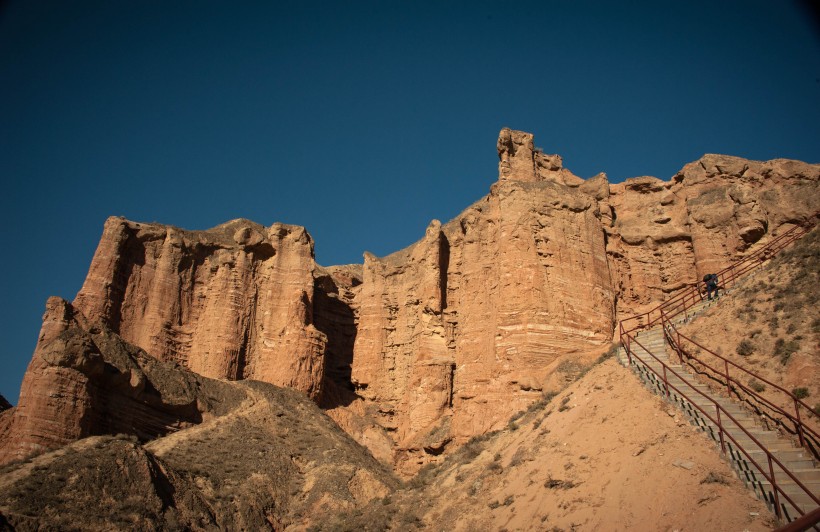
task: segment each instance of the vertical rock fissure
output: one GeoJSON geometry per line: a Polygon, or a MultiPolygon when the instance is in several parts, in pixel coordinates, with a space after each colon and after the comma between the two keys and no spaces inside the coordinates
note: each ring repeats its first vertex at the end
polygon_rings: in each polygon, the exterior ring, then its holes
{"type": "Polygon", "coordinates": [[[450,255],[450,244],[445,234],[441,231],[439,242],[439,261],[440,291],[441,307],[442,313],[447,307],[447,284],[450,255]]]}
{"type": "Polygon", "coordinates": [[[105,317],[108,325],[113,331],[119,333],[123,319],[122,312],[134,267],[145,263],[144,257],[140,250],[133,256],[128,253],[129,244],[132,239],[130,231],[126,227],[117,245],[117,253],[113,267],[111,283],[108,289],[105,317]]]}
{"type": "Polygon", "coordinates": [[[313,315],[313,325],[328,338],[324,355],[323,390],[319,404],[324,408],[333,408],[337,406],[349,404],[355,397],[352,379],[352,368],[355,342],[358,331],[355,312],[352,303],[353,292],[352,287],[362,282],[357,278],[350,279],[350,286],[346,286],[342,281],[337,282],[331,274],[319,274],[314,280],[313,315]]]}
{"type": "Polygon", "coordinates": [[[253,332],[253,326],[256,322],[256,316],[258,304],[258,289],[255,289],[253,295],[250,307],[249,315],[243,328],[243,332],[237,354],[235,375],[233,380],[242,380],[248,377],[245,373],[247,362],[247,353],[253,332]]]}

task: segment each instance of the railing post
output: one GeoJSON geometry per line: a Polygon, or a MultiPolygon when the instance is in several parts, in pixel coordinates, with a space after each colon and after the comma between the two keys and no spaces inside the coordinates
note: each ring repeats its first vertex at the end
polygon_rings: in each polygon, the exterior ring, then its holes
{"type": "Polygon", "coordinates": [[[782,511],[780,507],[779,500],[779,496],[776,479],[774,473],[771,453],[767,451],[767,455],[769,467],[771,478],[771,485],[773,490],[775,501],[775,512],[778,519],[782,519],[782,511]]]}
{"type": "Polygon", "coordinates": [[[728,361],[724,359],[725,370],[725,374],[727,390],[727,392],[731,397],[731,388],[729,378],[729,372],[728,361]]]}
{"type": "Polygon", "coordinates": [[[721,447],[721,451],[725,456],[726,452],[725,441],[720,413],[720,409],[716,402],[714,402],[716,410],[716,415],[719,433],[720,443],[721,447]]]}
{"type": "Polygon", "coordinates": [[[799,404],[797,399],[795,396],[794,401],[796,417],[796,427],[799,439],[800,445],[801,447],[805,447],[805,443],[804,436],[802,428],[802,422],[800,418],[799,408],[799,404]]]}
{"type": "Polygon", "coordinates": [[[627,333],[625,334],[624,335],[625,339],[624,343],[624,347],[626,351],[628,360],[628,365],[630,366],[632,365],[631,346],[631,336],[627,333]]]}
{"type": "MultiPolygon", "coordinates": [[[[683,366],[683,350],[681,344],[680,335],[679,331],[675,328],[676,338],[676,344],[679,351],[679,355],[681,359],[681,363],[683,366]]],[[[688,356],[687,358],[687,363],[688,361],[688,356]]]]}
{"type": "Polygon", "coordinates": [[[667,374],[667,368],[665,364],[662,364],[663,370],[663,377],[666,394],[666,395],[668,399],[670,395],[667,374]]]}

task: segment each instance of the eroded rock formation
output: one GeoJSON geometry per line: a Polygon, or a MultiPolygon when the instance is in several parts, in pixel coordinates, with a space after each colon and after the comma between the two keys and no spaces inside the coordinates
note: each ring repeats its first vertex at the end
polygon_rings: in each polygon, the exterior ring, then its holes
{"type": "Polygon", "coordinates": [[[395,433],[399,448],[411,454],[424,449],[435,455],[451,440],[461,441],[492,429],[539,396],[546,379],[563,355],[587,353],[610,342],[615,318],[615,297],[607,264],[604,234],[596,217],[596,205],[580,191],[549,180],[531,181],[505,180],[493,186],[491,194],[444,227],[434,220],[421,242],[381,260],[366,254],[352,376],[359,395],[379,404],[381,424],[395,433]]]}
{"type": "MultiPolygon", "coordinates": [[[[359,322],[353,357],[352,379],[361,398],[375,406],[368,411],[394,442],[399,469],[409,472],[450,444],[498,428],[552,384],[551,377],[568,358],[580,364],[601,352],[612,339],[617,319],[660,301],[708,271],[716,271],[769,237],[820,212],[820,166],[781,160],[764,163],[710,154],[686,167],[668,182],[647,176],[611,186],[603,173],[584,181],[564,168],[560,157],[534,148],[532,134],[504,129],[498,138],[499,180],[488,195],[445,225],[433,220],[421,242],[381,259],[365,253],[363,281],[357,300],[359,322]]],[[[356,433],[346,417],[333,414],[342,425],[356,433]]]]}
{"type": "Polygon", "coordinates": [[[109,218],[85,282],[73,304],[91,321],[99,320],[127,341],[142,348],[161,360],[173,360],[204,376],[215,378],[254,379],[299,389],[315,399],[321,392],[326,336],[313,326],[313,242],[304,228],[280,224],[266,228],[245,220],[236,220],[207,231],[185,231],[169,226],[135,223],[119,218],[109,218]]]}
{"type": "MultiPolygon", "coordinates": [[[[561,158],[536,148],[531,134],[504,129],[498,138],[499,178],[488,194],[445,225],[434,219],[419,242],[381,259],[366,252],[363,265],[322,267],[315,264],[312,240],[304,228],[276,223],[268,228],[240,219],[207,231],[187,231],[168,226],[109,218],[86,280],[73,305],[51,299],[41,335],[17,408],[0,413],[0,436],[11,434],[2,456],[19,456],[87,435],[114,431],[114,410],[100,410],[98,372],[105,370],[91,354],[117,342],[133,344],[161,362],[177,363],[205,377],[258,380],[299,389],[324,407],[337,423],[380,458],[408,473],[475,435],[499,428],[515,413],[560,384],[562,372],[575,371],[607,349],[619,318],[660,302],[676,290],[725,265],[788,228],[820,213],[820,166],[785,160],[761,162],[710,154],[686,166],[669,181],[643,176],[612,185],[602,173],[585,180],[564,168],[561,158]],[[77,421],[64,426],[54,421],[59,416],[77,421]]],[[[154,428],[139,425],[145,411],[129,419],[136,431],[163,433],[177,424],[194,423],[204,410],[183,401],[186,407],[159,414],[154,428]]],[[[119,376],[111,381],[119,393],[132,399],[142,380],[117,365],[119,376]]],[[[134,401],[110,403],[131,412],[134,401]]]]}
{"type": "Polygon", "coordinates": [[[780,159],[764,162],[711,154],[685,166],[668,183],[653,177],[634,178],[611,186],[608,204],[615,217],[614,223],[604,226],[609,238],[608,253],[622,293],[619,305],[622,314],[628,314],[641,306],[660,301],[671,292],[702,277],[706,273],[719,270],[771,237],[816,215],[820,210],[820,165],[780,159]]]}
{"type": "Polygon", "coordinates": [[[90,435],[126,433],[134,435],[144,441],[199,423],[204,419],[222,414],[240,401],[244,394],[231,388],[219,387],[217,382],[182,369],[174,362],[162,362],[126,342],[100,323],[92,324],[69,303],[57,297],[49,298],[36,350],[23,380],[19,404],[2,414],[6,424],[4,430],[0,424],[0,463],[23,459],[90,435]]]}
{"type": "Polygon", "coordinates": [[[319,410],[303,393],[257,381],[226,382],[198,376],[173,362],[161,362],[98,325],[91,325],[66,302],[52,297],[38,350],[27,376],[20,402],[15,411],[9,438],[0,437],[0,463],[16,460],[0,468],[0,528],[11,530],[68,529],[118,530],[235,529],[307,529],[311,524],[330,520],[342,510],[359,510],[398,487],[396,478],[319,410]]]}

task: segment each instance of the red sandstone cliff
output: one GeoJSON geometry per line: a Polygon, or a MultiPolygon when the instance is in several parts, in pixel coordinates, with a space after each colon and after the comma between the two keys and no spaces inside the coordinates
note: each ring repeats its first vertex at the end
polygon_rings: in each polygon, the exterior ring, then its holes
{"type": "Polygon", "coordinates": [[[498,138],[499,180],[488,195],[444,226],[434,219],[421,242],[381,259],[365,253],[363,282],[356,300],[359,321],[353,356],[352,381],[365,404],[353,404],[347,412],[330,412],[341,425],[384,454],[386,446],[369,427],[352,421],[349,411],[375,419],[385,438],[395,443],[395,461],[408,473],[449,445],[497,428],[555,382],[551,376],[568,360],[580,365],[600,353],[612,339],[616,320],[664,299],[671,292],[697,280],[704,272],[717,270],[773,235],[820,212],[820,166],[785,160],[758,162],[711,154],[687,166],[668,183],[648,176],[611,186],[603,173],[585,181],[564,168],[560,156],[546,155],[533,146],[533,135],[504,129],[498,138]]]}
{"type": "Polygon", "coordinates": [[[5,429],[0,424],[0,464],[57,448],[72,441],[91,435],[124,433],[135,435],[144,441],[190,426],[224,411],[228,404],[237,402],[241,394],[230,389],[220,389],[213,381],[180,369],[178,364],[160,361],[124,341],[103,324],[90,322],[73,306],[60,298],[52,297],[48,301],[37,346],[22,383],[20,401],[16,407],[2,413],[5,429]]]}
{"type": "Polygon", "coordinates": [[[207,231],[185,231],[169,226],[135,223],[119,218],[109,218],[85,282],[73,305],[91,321],[101,321],[128,342],[135,344],[161,360],[173,360],[204,376],[215,378],[254,379],[295,388],[315,398],[321,393],[325,336],[313,327],[313,242],[304,228],[280,224],[267,228],[245,220],[235,220],[207,231]]]}
{"type": "Polygon", "coordinates": [[[721,155],[706,155],[699,160],[687,165],[668,182],[651,177],[634,178],[610,187],[609,205],[615,218],[611,226],[605,227],[608,237],[608,254],[620,288],[619,313],[623,316],[632,313],[638,306],[656,303],[684,284],[694,282],[706,273],[719,270],[777,234],[820,213],[820,165],[780,159],[762,162],[721,155]]]}
{"type": "Polygon", "coordinates": [[[581,366],[608,348],[618,318],[659,301],[678,288],[722,266],[789,227],[820,212],[820,166],[785,160],[759,162],[712,154],[686,166],[668,182],[644,176],[611,186],[603,173],[584,181],[563,167],[561,158],[535,149],[531,134],[504,129],[498,138],[499,179],[488,194],[445,225],[433,220],[421,241],[384,258],[365,253],[364,264],[323,268],[314,263],[312,239],[302,227],[275,224],[269,228],[239,219],[207,231],[187,231],[168,226],[109,218],[86,280],[72,306],[51,301],[17,409],[0,413],[0,444],[4,456],[19,456],[104,430],[105,417],[88,418],[88,383],[58,360],[75,356],[62,336],[74,319],[108,331],[162,361],[176,362],[206,377],[259,380],[299,389],[321,403],[340,425],[380,457],[409,472],[470,437],[496,428],[552,386],[567,367],[581,366]]]}

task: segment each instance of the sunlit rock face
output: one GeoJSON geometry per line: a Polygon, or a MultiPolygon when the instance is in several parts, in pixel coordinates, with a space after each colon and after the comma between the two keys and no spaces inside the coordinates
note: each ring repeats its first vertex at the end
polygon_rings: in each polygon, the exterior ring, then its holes
{"type": "Polygon", "coordinates": [[[162,360],[173,360],[206,377],[233,379],[254,379],[298,389],[317,398],[321,391],[326,336],[313,326],[314,266],[312,239],[302,227],[277,224],[267,228],[245,220],[236,220],[207,231],[187,231],[164,225],[135,223],[119,218],[109,218],[85,282],[73,304],[91,321],[99,320],[126,340],[162,360]]]}
{"type": "Polygon", "coordinates": [[[397,444],[395,460],[409,471],[450,444],[499,427],[514,413],[527,406],[548,385],[557,365],[568,356],[584,361],[611,342],[617,319],[660,301],[708,271],[718,270],[770,236],[812,216],[820,210],[818,183],[819,166],[790,161],[757,162],[711,154],[687,166],[669,182],[646,176],[611,186],[603,173],[584,181],[565,168],[559,155],[548,155],[534,146],[532,134],[503,128],[498,139],[499,179],[488,195],[445,225],[433,220],[422,241],[382,259],[366,253],[361,291],[357,296],[358,322],[351,376],[359,396],[377,406],[369,411],[397,444]]]}
{"type": "Polygon", "coordinates": [[[53,449],[87,436],[105,434],[132,434],[145,441],[191,426],[217,414],[241,399],[240,392],[181,368],[179,364],[159,361],[137,347],[127,343],[100,322],[90,322],[72,304],[53,296],[48,300],[37,345],[23,381],[18,405],[3,412],[0,418],[0,463],[23,459],[53,449]]]}
{"type": "Polygon", "coordinates": [[[647,175],[611,185],[603,173],[584,180],[563,167],[562,157],[543,153],[530,134],[504,128],[498,138],[499,178],[488,194],[445,225],[433,220],[417,243],[383,258],[365,252],[364,264],[321,267],[314,262],[313,241],[303,227],[278,224],[268,227],[237,219],[207,231],[188,231],[169,226],[109,218],[83,287],[72,304],[50,300],[37,350],[27,373],[17,408],[0,410],[0,442],[15,434],[15,456],[106,431],[104,417],[84,415],[91,409],[94,351],[83,342],[66,343],[65,331],[82,330],[91,338],[106,331],[157,360],[177,364],[206,377],[234,380],[253,379],[300,390],[322,406],[337,424],[382,460],[408,475],[472,437],[505,426],[510,416],[564,383],[567,369],[582,367],[610,347],[617,320],[659,303],[680,288],[724,266],[820,212],[820,165],[784,160],[761,162],[710,154],[686,166],[667,182],[647,175]]]}
{"type": "Polygon", "coordinates": [[[533,147],[532,135],[503,129],[498,141],[499,177],[490,194],[444,226],[433,220],[420,243],[381,259],[366,253],[361,292],[358,296],[359,324],[354,350],[352,379],[359,395],[377,405],[377,420],[397,441],[397,462],[409,472],[429,454],[437,454],[452,441],[459,442],[497,427],[538,397],[561,356],[598,350],[610,341],[615,319],[615,292],[607,263],[606,244],[597,197],[607,186],[602,175],[581,190],[584,181],[563,168],[560,157],[545,155],[533,147]]]}
{"type": "Polygon", "coordinates": [[[610,187],[609,205],[614,220],[606,227],[611,268],[620,288],[619,313],[625,316],[647,305],[656,304],[677,289],[723,267],[793,226],[816,216],[820,210],[820,165],[779,159],[767,163],[720,155],[707,155],[687,165],[668,182],[651,177],[634,178],[610,187]]]}

